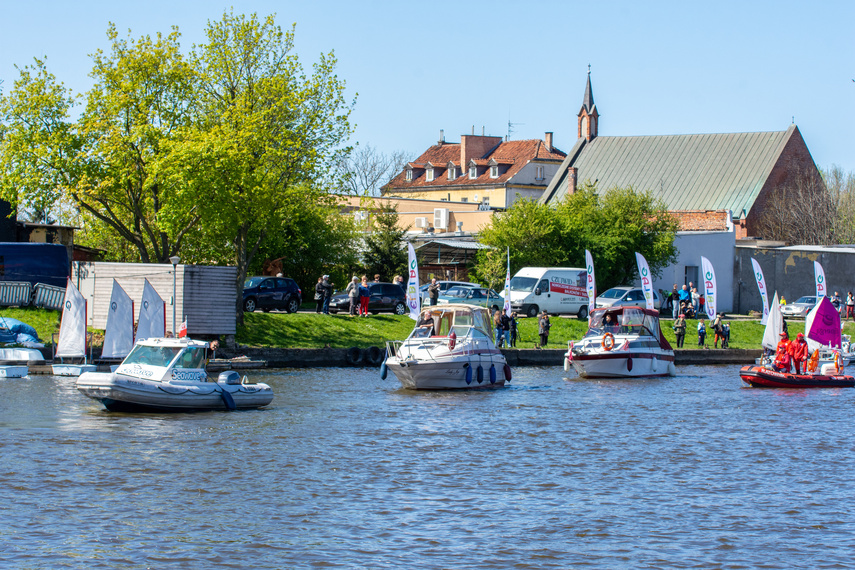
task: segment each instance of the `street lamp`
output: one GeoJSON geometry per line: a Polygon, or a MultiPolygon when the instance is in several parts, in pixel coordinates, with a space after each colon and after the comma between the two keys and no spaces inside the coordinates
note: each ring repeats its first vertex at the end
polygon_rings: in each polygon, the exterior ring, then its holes
{"type": "Polygon", "coordinates": [[[172,298],[173,314],[172,324],[173,326],[173,337],[177,337],[176,320],[176,275],[177,265],[180,260],[180,256],[171,256],[169,259],[173,266],[173,294],[172,298]]]}

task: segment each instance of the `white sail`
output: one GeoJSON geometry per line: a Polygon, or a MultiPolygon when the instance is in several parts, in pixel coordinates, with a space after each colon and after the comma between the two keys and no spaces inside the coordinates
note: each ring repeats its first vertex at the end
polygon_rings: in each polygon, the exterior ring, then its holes
{"type": "Polygon", "coordinates": [[[138,324],[135,342],[142,339],[153,338],[161,338],[165,337],[165,304],[162,298],[158,294],[146,278],[144,285],[142,300],[140,306],[138,324]]]}
{"type": "Polygon", "coordinates": [[[411,242],[407,242],[408,252],[408,278],[406,294],[407,303],[409,308],[409,317],[418,322],[420,310],[419,279],[418,274],[418,264],[415,252],[411,242]]]}
{"type": "Polygon", "coordinates": [[[780,308],[777,292],[775,292],[771,305],[769,314],[767,320],[761,347],[772,350],[776,350],[778,342],[780,341],[780,333],[783,332],[783,317],[780,308]]]}
{"type": "Polygon", "coordinates": [[[133,301],[114,278],[105,332],[102,355],[103,358],[115,358],[127,356],[134,344],[134,326],[133,301]]]}
{"type": "Polygon", "coordinates": [[[86,351],[86,301],[70,279],[68,279],[58,341],[55,354],[58,357],[85,357],[86,351]]]}

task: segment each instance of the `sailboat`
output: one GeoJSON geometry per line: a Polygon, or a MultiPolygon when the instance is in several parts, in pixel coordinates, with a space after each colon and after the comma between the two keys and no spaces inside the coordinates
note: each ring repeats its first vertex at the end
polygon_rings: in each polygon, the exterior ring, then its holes
{"type": "Polygon", "coordinates": [[[124,359],[130,352],[134,344],[134,302],[117,281],[113,279],[111,298],[108,312],[101,358],[106,359],[124,359]]]}
{"type": "MultiPolygon", "coordinates": [[[[822,297],[820,301],[808,315],[806,321],[807,340],[810,357],[806,364],[807,371],[803,374],[776,371],[769,361],[762,364],[742,367],[740,374],[741,379],[751,387],[805,388],[812,387],[855,387],[855,377],[844,374],[845,361],[840,351],[841,345],[841,331],[839,314],[827,297],[822,297]]],[[[780,315],[776,293],[770,312],[763,341],[764,349],[776,346],[778,341],[773,338],[779,335],[783,322],[774,316],[776,311],[780,315]],[[781,327],[776,335],[776,327],[781,327]],[[775,344],[769,347],[774,339],[775,344]]]]}
{"type": "Polygon", "coordinates": [[[150,338],[164,338],[166,334],[166,315],[165,302],[158,294],[149,281],[145,278],[141,305],[140,308],[135,342],[150,338]]]}
{"type": "Polygon", "coordinates": [[[95,366],[87,363],[86,357],[87,339],[87,320],[86,301],[69,277],[67,284],[60,327],[59,339],[55,347],[54,360],[52,367],[52,374],[59,376],[78,376],[82,373],[96,370],[95,366]],[[63,358],[82,359],[82,363],[69,364],[64,362],[63,358]],[[60,358],[60,364],[56,363],[56,358],[60,358]]]}

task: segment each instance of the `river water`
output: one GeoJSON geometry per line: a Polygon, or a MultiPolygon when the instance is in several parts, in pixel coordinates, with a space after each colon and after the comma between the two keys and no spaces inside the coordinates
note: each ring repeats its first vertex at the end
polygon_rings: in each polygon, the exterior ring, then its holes
{"type": "Polygon", "coordinates": [[[855,536],[851,474],[855,462],[850,417],[855,390],[767,390],[742,387],[737,366],[701,367],[678,367],[678,377],[654,380],[580,380],[558,368],[517,368],[512,385],[506,389],[463,393],[401,391],[393,375],[382,381],[376,369],[322,369],[267,371],[251,375],[274,386],[277,398],[266,410],[169,415],[109,413],[77,392],[72,380],[42,376],[0,383],[0,568],[543,568],[600,567],[843,568],[852,566],[855,536]]]}

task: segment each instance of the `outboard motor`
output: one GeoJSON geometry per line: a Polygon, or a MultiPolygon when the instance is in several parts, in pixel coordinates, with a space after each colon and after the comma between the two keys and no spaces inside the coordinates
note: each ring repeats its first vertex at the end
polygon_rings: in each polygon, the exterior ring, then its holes
{"type": "Polygon", "coordinates": [[[218,382],[219,382],[231,385],[237,385],[241,384],[241,378],[239,373],[233,370],[229,370],[220,373],[218,377],[218,382]]]}

